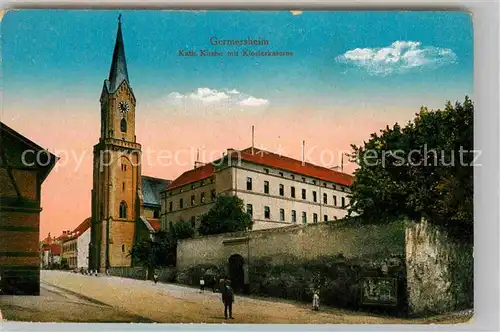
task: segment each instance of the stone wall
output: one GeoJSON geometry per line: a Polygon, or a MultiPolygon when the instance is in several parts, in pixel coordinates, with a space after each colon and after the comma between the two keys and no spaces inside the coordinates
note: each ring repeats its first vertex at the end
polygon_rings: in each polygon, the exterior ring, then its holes
{"type": "Polygon", "coordinates": [[[234,254],[238,254],[251,264],[252,260],[271,256],[275,264],[285,263],[292,260],[310,260],[321,256],[341,254],[347,258],[366,257],[389,257],[393,255],[404,255],[404,223],[400,222],[384,225],[352,225],[345,222],[323,223],[304,226],[292,226],[273,229],[254,231],[248,233],[242,232],[201,237],[179,241],[177,252],[177,269],[183,269],[202,264],[211,264],[216,265],[227,264],[229,257],[234,254]]]}
{"type": "Polygon", "coordinates": [[[408,303],[410,312],[415,315],[446,312],[473,307],[473,249],[471,245],[464,244],[452,238],[439,228],[424,221],[418,223],[409,224],[406,230],[406,254],[408,303]]]}
{"type": "Polygon", "coordinates": [[[109,271],[110,275],[115,276],[127,278],[130,278],[142,280],[146,280],[147,273],[146,269],[145,269],[141,267],[112,267],[109,271]]]}

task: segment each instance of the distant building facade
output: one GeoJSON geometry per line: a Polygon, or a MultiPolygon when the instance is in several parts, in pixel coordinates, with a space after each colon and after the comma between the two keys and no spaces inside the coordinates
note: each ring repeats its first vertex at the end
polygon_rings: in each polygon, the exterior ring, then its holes
{"type": "Polygon", "coordinates": [[[50,232],[45,239],[41,241],[40,246],[40,267],[43,269],[51,269],[60,267],[61,259],[61,241],[56,239],[55,237],[51,237],[50,232]]]}
{"type": "Polygon", "coordinates": [[[170,181],[141,175],[141,146],[136,140],[135,130],[136,112],[136,99],[128,75],[121,26],[119,21],[115,46],[109,76],[104,82],[100,98],[101,110],[101,129],[99,141],[94,147],[93,177],[90,257],[89,268],[103,272],[109,269],[131,266],[131,258],[129,252],[135,242],[151,236],[159,226],[160,203],[159,193],[170,181]]]}
{"type": "Polygon", "coordinates": [[[349,195],[353,177],[347,174],[262,150],[250,148],[239,151],[229,149],[226,155],[221,159],[205,165],[197,164],[195,168],[184,173],[167,186],[162,193],[161,228],[166,230],[179,220],[190,221],[196,229],[199,225],[199,218],[212,207],[218,195],[235,195],[244,201],[246,212],[252,216],[254,230],[279,227],[295,224],[307,224],[339,219],[346,216],[349,203],[349,195]]]}
{"type": "Polygon", "coordinates": [[[40,291],[40,253],[39,230],[41,206],[41,187],[57,161],[58,158],[11,128],[0,122],[0,278],[0,287],[2,294],[39,295],[40,291]]]}
{"type": "Polygon", "coordinates": [[[67,260],[69,268],[72,269],[79,268],[88,269],[89,257],[90,235],[91,218],[87,218],[71,232],[67,232],[62,236],[65,237],[62,246],[62,257],[67,260]]]}

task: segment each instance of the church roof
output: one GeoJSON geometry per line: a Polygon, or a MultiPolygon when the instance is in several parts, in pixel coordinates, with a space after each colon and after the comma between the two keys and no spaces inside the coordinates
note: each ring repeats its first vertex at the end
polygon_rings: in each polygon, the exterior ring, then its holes
{"type": "Polygon", "coordinates": [[[143,195],[144,205],[149,206],[160,206],[160,193],[167,185],[171,183],[171,180],[157,178],[146,176],[141,176],[142,192],[143,195]]]}
{"type": "Polygon", "coordinates": [[[109,93],[114,93],[119,87],[123,81],[127,81],[129,83],[128,73],[127,68],[123,40],[121,28],[121,21],[119,20],[116,40],[113,55],[108,81],[106,82],[109,93]]]}

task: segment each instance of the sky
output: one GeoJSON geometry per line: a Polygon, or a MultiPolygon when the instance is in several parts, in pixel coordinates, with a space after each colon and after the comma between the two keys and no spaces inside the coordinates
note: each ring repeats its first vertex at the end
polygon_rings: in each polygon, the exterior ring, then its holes
{"type": "MultiPolygon", "coordinates": [[[[199,150],[200,161],[210,162],[228,148],[246,148],[252,144],[251,125],[255,125],[255,146],[300,159],[304,140],[306,160],[325,167],[338,166],[341,152],[350,152],[350,144],[362,144],[371,134],[388,125],[408,122],[421,107],[442,108],[447,101],[463,101],[466,95],[473,97],[473,31],[471,14],[463,12],[367,12],[211,11],[123,10],[16,10],[7,12],[2,16],[1,33],[2,107],[0,113],[1,121],[62,158],[42,186],[41,238],[73,229],[91,213],[90,204],[92,184],[92,148],[100,136],[100,112],[99,99],[104,80],[108,77],[116,35],[118,14],[122,14],[122,29],[129,77],[136,99],[136,137],[148,158],[142,168],[143,175],[173,179],[192,167],[199,150]],[[220,40],[267,40],[270,44],[244,46],[210,45],[211,37],[220,40]],[[292,52],[292,56],[242,56],[243,49],[254,52],[259,51],[292,52]],[[180,56],[179,51],[221,51],[222,56],[180,56]],[[226,52],[239,50],[239,56],[229,56],[226,52]],[[157,157],[166,153],[170,157],[168,161],[157,157]]],[[[345,159],[344,171],[351,172],[356,168],[345,159]]]]}

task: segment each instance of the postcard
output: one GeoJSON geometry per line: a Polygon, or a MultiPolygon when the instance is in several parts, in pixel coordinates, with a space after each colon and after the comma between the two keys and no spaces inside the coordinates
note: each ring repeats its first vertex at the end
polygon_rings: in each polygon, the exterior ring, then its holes
{"type": "Polygon", "coordinates": [[[72,10],[4,10],[1,21],[2,93],[0,162],[0,313],[6,322],[342,324],[388,324],[467,323],[473,315],[473,169],[480,154],[473,147],[473,27],[470,13],[457,11],[410,11],[72,10]]]}

